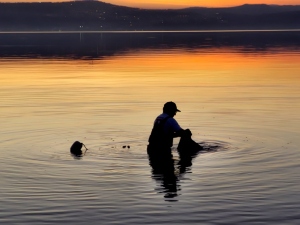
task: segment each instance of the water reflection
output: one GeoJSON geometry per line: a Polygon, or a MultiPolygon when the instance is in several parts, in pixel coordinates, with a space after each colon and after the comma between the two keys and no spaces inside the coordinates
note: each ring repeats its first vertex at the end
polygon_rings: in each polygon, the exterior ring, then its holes
{"type": "Polygon", "coordinates": [[[180,160],[174,160],[172,152],[167,152],[163,153],[161,152],[153,151],[148,147],[147,151],[148,153],[149,164],[152,168],[152,178],[156,180],[160,184],[161,188],[157,191],[160,193],[164,193],[164,198],[169,201],[173,198],[179,196],[177,192],[181,190],[179,183],[180,179],[186,172],[191,170],[192,160],[202,151],[204,151],[204,148],[194,142],[190,142],[194,144],[194,146],[186,141],[184,138],[181,138],[177,149],[179,156],[180,160]]]}
{"type": "Polygon", "coordinates": [[[23,33],[19,34],[7,33],[0,34],[0,56],[3,57],[53,57],[93,59],[106,57],[123,54],[129,50],[133,50],[137,51],[147,49],[157,49],[184,48],[191,51],[195,49],[207,49],[219,47],[227,47],[237,49],[242,53],[259,52],[280,51],[282,47],[295,51],[300,47],[300,31],[264,32],[240,32],[216,32],[188,33],[184,32],[178,33],[151,33],[147,32],[143,33],[87,33],[83,34],[73,33],[23,33]]]}
{"type": "Polygon", "coordinates": [[[148,155],[149,163],[152,169],[152,178],[159,184],[160,188],[157,189],[158,193],[163,193],[166,201],[177,201],[176,198],[179,194],[178,193],[181,189],[180,181],[186,173],[190,173],[193,165],[193,161],[199,154],[208,153],[212,153],[216,152],[220,150],[225,150],[229,147],[227,143],[223,142],[216,141],[212,142],[202,142],[198,143],[190,138],[182,137],[180,140],[176,150],[180,159],[175,158],[171,152],[165,153],[154,151],[148,146],[147,151],[148,155]]]}
{"type": "MultiPolygon", "coordinates": [[[[197,224],[201,223],[222,224],[243,224],[258,221],[269,224],[275,221],[284,224],[296,224],[299,213],[299,179],[299,148],[300,106],[299,47],[287,36],[281,41],[275,39],[262,40],[261,45],[250,45],[258,40],[251,33],[248,39],[224,42],[221,37],[203,42],[199,35],[199,48],[185,48],[194,44],[182,41],[172,46],[184,45],[178,50],[164,48],[164,43],[173,42],[168,39],[149,38],[149,46],[131,42],[126,54],[104,60],[98,55],[99,60],[88,61],[84,60],[36,59],[39,55],[43,57],[71,57],[73,51],[80,57],[90,56],[96,50],[88,47],[87,37],[81,47],[66,43],[57,45],[46,37],[43,41],[50,43],[48,47],[37,42],[31,49],[29,45],[12,46],[17,42],[11,40],[11,45],[6,47],[2,45],[0,54],[15,55],[4,48],[16,49],[17,57],[29,57],[24,60],[2,58],[0,67],[1,97],[0,129],[3,158],[1,164],[1,192],[0,217],[7,224],[41,224],[47,221],[52,224],[92,224],[98,221],[108,224],[121,221],[125,224],[141,224],[149,220],[153,224],[197,224]],[[180,119],[181,123],[194,131],[195,140],[202,140],[210,146],[221,145],[222,149],[215,154],[201,154],[188,157],[183,162],[174,151],[166,170],[150,158],[151,168],[145,160],[145,144],[153,117],[158,112],[157,104],[173,98],[185,109],[185,115],[180,119]],[[88,149],[96,149],[79,161],[74,161],[69,154],[69,148],[76,139],[85,140],[88,149]],[[160,202],[164,195],[167,201],[181,199],[170,208],[160,202]],[[134,143],[131,148],[110,148],[118,142],[120,146],[134,143]],[[144,50],[144,46],[151,48],[162,48],[162,52],[144,50]],[[157,183],[157,194],[150,186],[157,183]],[[272,54],[278,48],[283,47],[283,51],[272,54]],[[230,151],[221,151],[225,147],[230,147],[230,151]],[[154,179],[148,177],[151,169],[154,179]],[[215,47],[208,46],[213,42],[217,43],[215,47]],[[239,54],[244,49],[253,50],[239,54]],[[237,47],[225,47],[235,43],[237,47]],[[34,55],[31,60],[27,53],[34,55]],[[257,46],[257,51],[250,46],[257,46]]],[[[106,45],[106,53],[120,54],[124,48],[118,47],[116,51],[108,50],[113,47],[113,39],[110,45],[106,45]]],[[[115,42],[116,46],[121,46],[124,42],[115,42]]],[[[198,43],[196,36],[190,42],[198,43]]]]}
{"type": "Polygon", "coordinates": [[[148,153],[149,163],[152,168],[152,178],[156,180],[160,185],[163,189],[158,192],[163,192],[165,198],[173,198],[177,196],[177,192],[179,188],[178,181],[178,176],[175,175],[175,167],[174,162],[173,155],[170,154],[161,156],[153,154],[150,153],[149,155],[148,153]]]}

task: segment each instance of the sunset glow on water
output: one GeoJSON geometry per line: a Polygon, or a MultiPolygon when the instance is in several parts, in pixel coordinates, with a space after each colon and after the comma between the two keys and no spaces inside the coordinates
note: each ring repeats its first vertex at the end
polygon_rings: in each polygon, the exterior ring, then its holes
{"type": "MultiPolygon", "coordinates": [[[[299,208],[299,171],[300,91],[300,55],[299,46],[275,41],[268,45],[260,44],[234,44],[220,41],[214,37],[205,38],[203,43],[195,42],[203,37],[196,36],[190,43],[175,43],[164,36],[159,44],[138,45],[139,38],[135,39],[125,48],[117,43],[92,43],[86,36],[80,44],[33,48],[26,54],[26,46],[13,48],[8,55],[7,46],[1,46],[0,72],[1,124],[0,134],[2,159],[0,178],[2,182],[0,196],[0,222],[4,224],[137,224],[248,224],[258,223],[273,224],[297,224],[299,208]],[[214,151],[203,152],[193,159],[192,164],[183,173],[175,164],[176,183],[170,188],[162,176],[153,173],[146,152],[147,141],[155,117],[161,113],[163,104],[168,101],[174,101],[182,112],[177,114],[175,118],[183,128],[191,128],[193,139],[214,151]],[[89,148],[85,156],[79,159],[72,157],[69,151],[71,144],[77,140],[82,142],[89,148]],[[89,42],[82,51],[91,48],[90,55],[78,50],[83,41],[89,42]]],[[[174,144],[173,152],[175,163],[180,159],[176,151],[178,139],[174,144]]],[[[114,38],[99,39],[97,35],[97,42],[114,38]]]]}

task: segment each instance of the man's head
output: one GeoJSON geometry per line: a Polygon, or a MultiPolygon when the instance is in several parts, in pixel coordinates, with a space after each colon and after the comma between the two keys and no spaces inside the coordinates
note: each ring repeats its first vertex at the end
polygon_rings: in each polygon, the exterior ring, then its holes
{"type": "Polygon", "coordinates": [[[177,112],[181,112],[182,111],[178,110],[176,104],[174,102],[170,101],[171,102],[166,102],[165,105],[164,103],[163,112],[169,115],[170,116],[175,116],[177,112]]]}

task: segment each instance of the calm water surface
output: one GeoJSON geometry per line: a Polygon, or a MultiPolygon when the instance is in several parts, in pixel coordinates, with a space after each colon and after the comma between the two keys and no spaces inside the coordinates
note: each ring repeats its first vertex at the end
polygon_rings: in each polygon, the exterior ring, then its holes
{"type": "MultiPolygon", "coordinates": [[[[0,141],[2,158],[0,168],[0,224],[299,224],[300,196],[299,153],[300,139],[300,52],[298,44],[274,43],[269,47],[267,39],[263,45],[233,44],[225,41],[220,43],[210,36],[200,43],[173,42],[169,45],[162,38],[150,45],[128,44],[128,48],[111,49],[97,43],[91,55],[73,55],[78,46],[72,45],[65,49],[42,45],[31,47],[27,45],[1,45],[3,54],[0,60],[0,96],[1,100],[0,123],[0,141]],[[181,111],[175,116],[181,126],[192,130],[194,140],[214,150],[198,154],[183,172],[176,164],[180,160],[176,150],[178,139],[174,145],[176,183],[168,184],[162,175],[153,173],[146,152],[147,140],[154,119],[161,111],[163,104],[170,100],[175,101],[181,111]],[[77,140],[83,142],[89,149],[83,158],[74,158],[69,152],[70,145],[77,140]]],[[[158,39],[149,35],[147,40],[158,39]]]]}

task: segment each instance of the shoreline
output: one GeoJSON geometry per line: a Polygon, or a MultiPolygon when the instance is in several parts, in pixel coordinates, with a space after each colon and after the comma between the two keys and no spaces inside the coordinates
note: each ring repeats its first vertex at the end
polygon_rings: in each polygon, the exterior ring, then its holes
{"type": "Polygon", "coordinates": [[[60,31],[62,30],[54,31],[29,31],[31,30],[25,31],[0,31],[0,34],[77,34],[92,33],[96,34],[97,33],[132,33],[132,34],[137,33],[228,33],[257,32],[300,32],[300,29],[242,29],[234,30],[236,29],[233,29],[229,30],[149,30],[123,31],[114,30],[110,31],[108,30],[104,31],[90,30],[92,31],[87,30],[79,31],[81,30],[60,31]]]}

